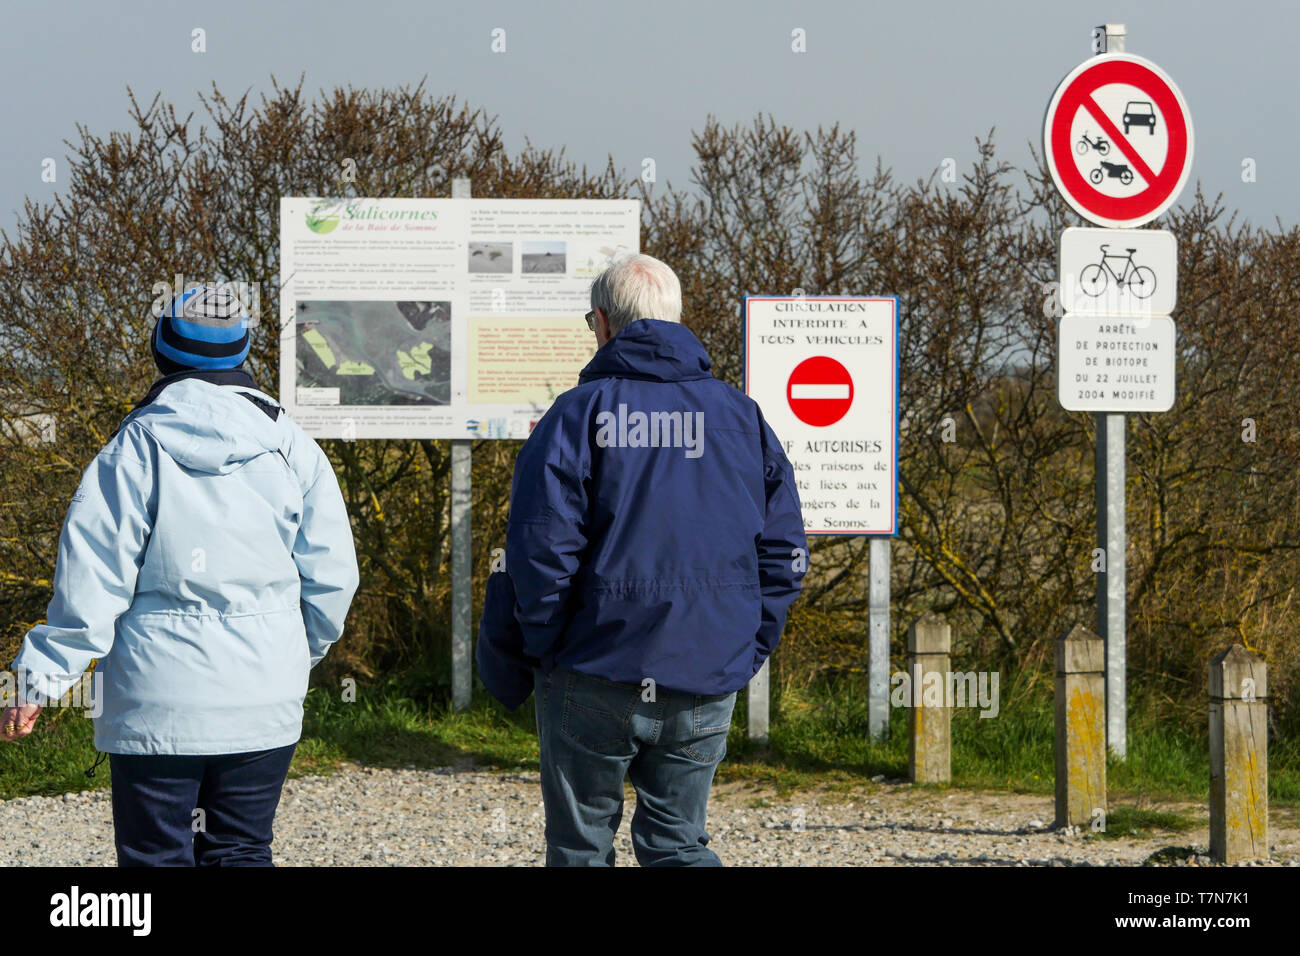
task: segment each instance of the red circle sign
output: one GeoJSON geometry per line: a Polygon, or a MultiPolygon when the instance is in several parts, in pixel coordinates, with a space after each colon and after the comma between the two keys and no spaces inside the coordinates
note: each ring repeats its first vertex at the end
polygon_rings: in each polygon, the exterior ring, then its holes
{"type": "Polygon", "coordinates": [[[827,356],[816,356],[807,359],[797,365],[789,377],[786,390],[788,403],[795,416],[805,424],[822,427],[832,425],[844,417],[852,405],[854,390],[852,378],[843,364],[827,356]]]}
{"type": "Polygon", "coordinates": [[[1122,228],[1142,225],[1169,209],[1189,177],[1194,147],[1190,114],[1178,88],[1155,64],[1129,54],[1107,54],[1087,61],[1068,74],[1058,87],[1049,103],[1044,124],[1044,154],[1054,183],[1069,205],[1085,218],[1099,225],[1122,228]]]}

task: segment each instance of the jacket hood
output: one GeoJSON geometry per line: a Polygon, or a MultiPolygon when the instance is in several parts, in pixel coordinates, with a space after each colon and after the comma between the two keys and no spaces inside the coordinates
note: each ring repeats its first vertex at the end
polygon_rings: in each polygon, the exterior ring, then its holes
{"type": "Polygon", "coordinates": [[[702,344],[690,329],[680,323],[653,319],[638,319],[629,324],[602,347],[580,373],[579,383],[607,377],[625,378],[663,382],[685,381],[711,378],[711,361],[702,344]]]}
{"type": "MultiPolygon", "coordinates": [[[[153,401],[134,412],[129,420],[142,426],[178,464],[193,470],[211,474],[225,474],[259,455],[280,450],[284,434],[276,422],[233,387],[214,384],[195,378],[187,378],[166,385],[153,401]]],[[[264,400],[275,402],[262,392],[246,389],[264,400]]]]}

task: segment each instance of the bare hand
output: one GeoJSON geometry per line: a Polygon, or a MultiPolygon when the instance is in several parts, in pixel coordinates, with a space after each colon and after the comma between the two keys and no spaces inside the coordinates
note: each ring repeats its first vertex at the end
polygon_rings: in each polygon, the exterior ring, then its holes
{"type": "Polygon", "coordinates": [[[0,740],[14,742],[30,734],[42,709],[41,705],[29,704],[6,708],[0,718],[0,740]]]}

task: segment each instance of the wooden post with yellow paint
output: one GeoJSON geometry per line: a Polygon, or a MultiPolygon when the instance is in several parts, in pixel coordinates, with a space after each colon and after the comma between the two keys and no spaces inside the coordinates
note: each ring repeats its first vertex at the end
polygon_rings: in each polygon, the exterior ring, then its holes
{"type": "Polygon", "coordinates": [[[1100,637],[1083,627],[1077,625],[1055,643],[1055,802],[1057,826],[1086,826],[1100,818],[1103,828],[1107,804],[1106,760],[1105,644],[1100,637]]]}
{"type": "Polygon", "coordinates": [[[933,614],[926,614],[910,625],[907,637],[911,699],[909,713],[909,777],[913,782],[942,783],[951,780],[951,702],[949,698],[950,676],[951,628],[943,619],[933,614]],[[932,693],[937,685],[938,698],[932,693]]]}
{"type": "Polygon", "coordinates": [[[1209,724],[1211,780],[1210,815],[1210,849],[1212,860],[1225,863],[1268,858],[1267,727],[1266,663],[1238,643],[1212,659],[1209,677],[1209,724]]]}

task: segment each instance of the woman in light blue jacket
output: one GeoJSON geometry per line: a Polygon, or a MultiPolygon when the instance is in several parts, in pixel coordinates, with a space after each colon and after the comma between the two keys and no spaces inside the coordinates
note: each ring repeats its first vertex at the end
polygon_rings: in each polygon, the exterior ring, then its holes
{"type": "Polygon", "coordinates": [[[248,317],[237,297],[211,285],[177,295],[156,324],[151,345],[162,375],[85,472],[63,525],[48,621],[30,630],[13,665],[21,696],[0,718],[0,738],[14,741],[30,733],[41,705],[63,697],[95,659],[103,711],[95,718],[94,745],[110,758],[116,845],[120,865],[270,865],[271,825],[301,726],[309,673],[339,638],[359,578],[349,520],[333,470],[317,444],[241,368],[249,350],[248,317]]]}

